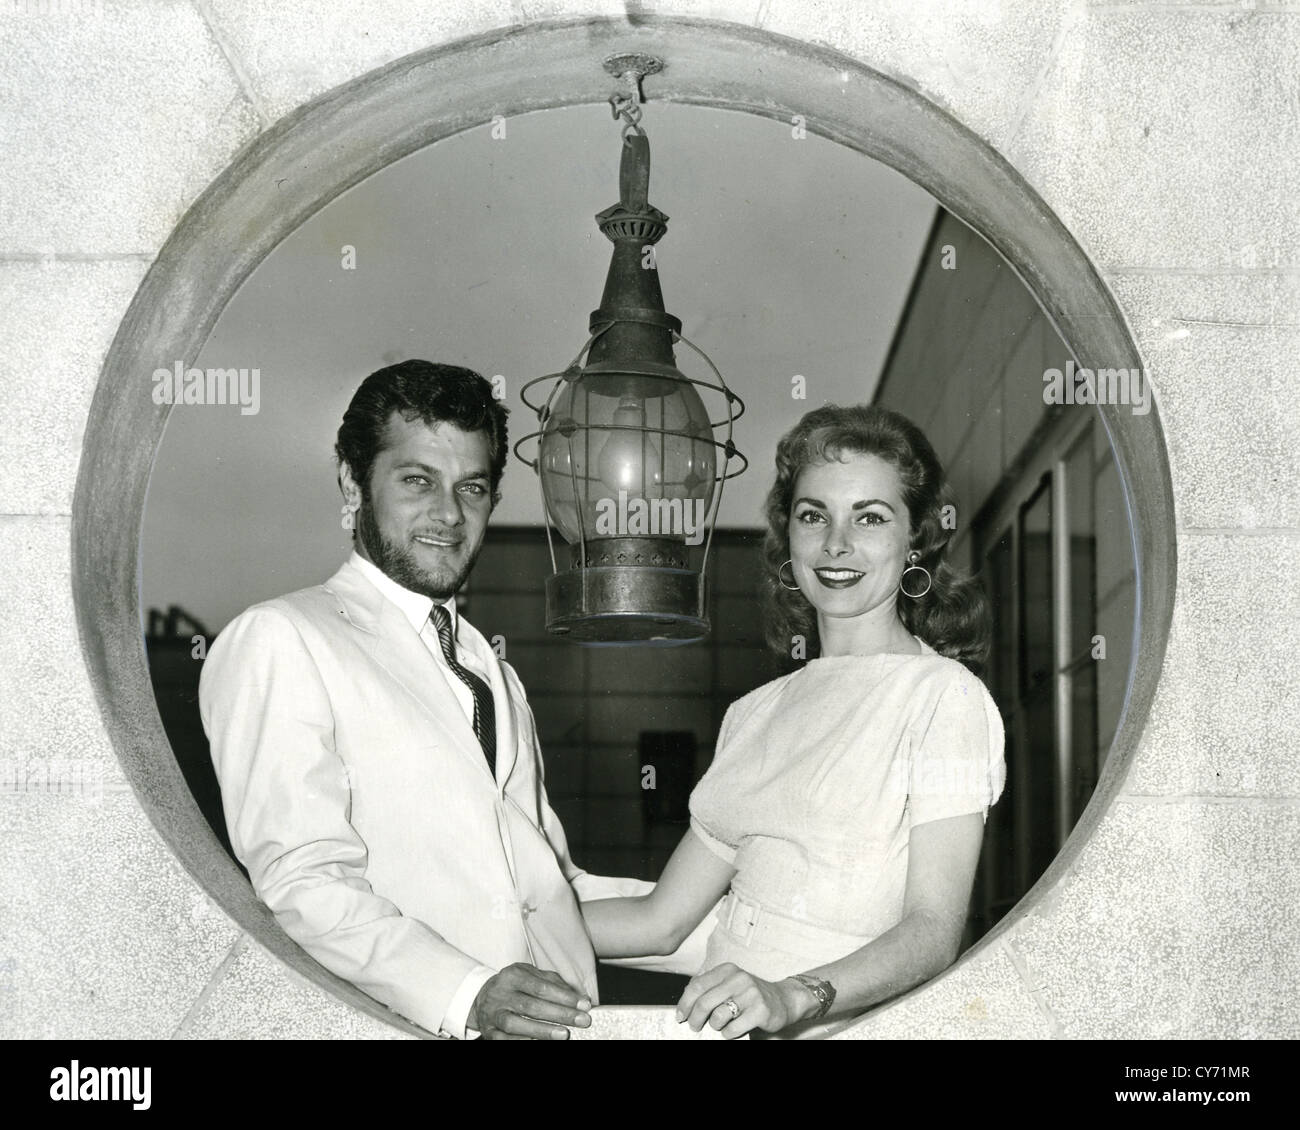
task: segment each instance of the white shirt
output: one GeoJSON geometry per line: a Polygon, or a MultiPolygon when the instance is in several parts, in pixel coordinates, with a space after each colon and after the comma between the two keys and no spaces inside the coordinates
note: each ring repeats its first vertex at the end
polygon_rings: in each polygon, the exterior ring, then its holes
{"type": "MultiPolygon", "coordinates": [[[[474,697],[468,685],[448,667],[436,628],[430,619],[434,602],[432,598],[404,588],[375,565],[354,551],[350,560],[382,594],[401,611],[444,673],[447,682],[472,725],[474,714],[474,697]]],[[[477,1037],[480,1033],[466,1026],[469,1012],[483,985],[498,971],[481,963],[467,975],[448,1005],[441,1033],[460,1039],[477,1037]]],[[[443,603],[450,616],[458,664],[480,676],[490,686],[487,663],[496,661],[495,653],[486,658],[469,646],[462,646],[458,637],[459,618],[454,595],[443,603]]]]}
{"type": "MultiPolygon", "coordinates": [[[[399,608],[437,662],[471,723],[474,717],[474,698],[470,689],[461,678],[451,670],[445,659],[436,628],[430,618],[434,602],[430,597],[404,588],[372,563],[354,551],[351,560],[387,599],[399,608]]],[[[458,664],[482,678],[490,686],[487,662],[470,646],[462,645],[458,634],[459,619],[454,595],[441,604],[449,613],[458,664]]]]}

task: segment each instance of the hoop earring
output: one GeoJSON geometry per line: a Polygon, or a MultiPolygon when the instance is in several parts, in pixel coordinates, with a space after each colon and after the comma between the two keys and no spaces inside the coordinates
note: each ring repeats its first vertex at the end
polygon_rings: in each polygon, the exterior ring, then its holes
{"type": "Polygon", "coordinates": [[[344,530],[354,530],[355,526],[355,521],[354,517],[356,508],[345,503],[341,509],[341,525],[344,530]]]}
{"type": "Polygon", "coordinates": [[[778,569],[778,581],[783,588],[792,591],[798,591],[800,586],[796,583],[788,584],[784,581],[783,570],[788,564],[791,568],[792,581],[794,578],[792,560],[786,560],[778,569]]]}
{"type": "Polygon", "coordinates": [[[912,551],[909,555],[908,559],[910,563],[900,576],[899,589],[903,594],[911,599],[919,599],[925,596],[930,590],[932,586],[932,577],[928,570],[916,563],[920,560],[920,554],[916,551],[912,551]],[[903,583],[908,574],[915,571],[924,574],[924,588],[918,592],[909,592],[903,583]]]}

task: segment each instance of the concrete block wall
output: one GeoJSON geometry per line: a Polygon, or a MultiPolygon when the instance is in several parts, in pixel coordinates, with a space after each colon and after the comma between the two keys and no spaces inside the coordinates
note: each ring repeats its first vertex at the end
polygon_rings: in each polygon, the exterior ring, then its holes
{"type": "Polygon", "coordinates": [[[0,634],[0,835],[7,847],[0,882],[0,1033],[8,1037],[391,1036],[395,1030],[306,981],[248,939],[177,861],[125,783],[91,688],[73,614],[70,568],[71,503],[80,444],[103,358],[136,286],[178,220],[234,155],[296,107],[403,55],[493,29],[580,17],[705,16],[840,51],[925,96],[996,148],[1045,199],[1090,254],[1120,303],[1157,387],[1173,476],[1180,578],[1168,653],[1149,721],[1121,789],[1068,869],[997,938],[934,983],[866,1019],[851,1036],[1297,1037],[1300,772],[1294,733],[1300,694],[1294,674],[1300,592],[1289,564],[1300,533],[1300,490],[1294,472],[1300,259],[1300,12],[1293,3],[1089,3],[1084,0],[710,0],[706,3],[516,0],[431,6],[410,0],[343,5],[210,0],[51,5],[32,0],[0,6],[0,340],[1,547],[4,627],[0,634]]]}

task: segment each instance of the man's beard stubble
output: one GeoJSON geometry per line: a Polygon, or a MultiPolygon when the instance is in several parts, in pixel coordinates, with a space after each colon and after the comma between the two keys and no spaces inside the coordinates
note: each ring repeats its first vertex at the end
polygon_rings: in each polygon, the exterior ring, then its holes
{"type": "Polygon", "coordinates": [[[458,573],[452,574],[448,569],[435,574],[419,564],[412,549],[384,536],[378,527],[370,501],[364,498],[357,514],[357,536],[373,564],[402,587],[429,597],[438,602],[443,602],[460,589],[470,573],[481,548],[481,544],[468,559],[458,573]]]}

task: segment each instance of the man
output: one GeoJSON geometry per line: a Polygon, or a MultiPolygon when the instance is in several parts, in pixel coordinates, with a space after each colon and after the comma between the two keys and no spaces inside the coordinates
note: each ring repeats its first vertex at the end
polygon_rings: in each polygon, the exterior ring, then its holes
{"type": "MultiPolygon", "coordinates": [[[[412,360],[373,372],[356,391],[338,434],[337,451],[345,527],[355,526],[353,555],[327,583],[253,606],[231,622],[214,643],[201,675],[200,700],[234,850],[283,929],[321,964],[430,1031],[456,1037],[566,1039],[572,1026],[586,1027],[597,996],[594,958],[578,900],[646,893],[652,884],[586,875],[571,863],[562,829],[546,798],[533,719],[518,677],[456,609],[454,595],[468,577],[483,541],[507,457],[506,411],[481,375],[457,367],[412,360]]],[[[702,932],[677,957],[641,965],[694,973],[702,932]]]]}

